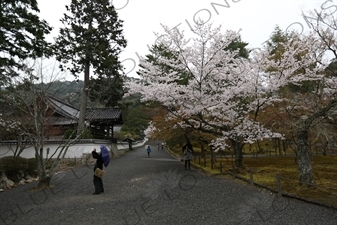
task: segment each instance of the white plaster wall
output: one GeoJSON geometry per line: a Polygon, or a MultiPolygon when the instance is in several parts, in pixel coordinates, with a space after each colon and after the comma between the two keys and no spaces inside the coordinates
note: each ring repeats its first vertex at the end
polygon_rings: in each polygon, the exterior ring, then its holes
{"type": "MultiPolygon", "coordinates": [[[[84,153],[91,153],[91,152],[95,147],[99,152],[100,144],[98,140],[96,143],[81,144],[77,144],[69,147],[67,152],[65,156],[67,158],[81,157],[84,153]]],[[[6,156],[13,156],[13,152],[9,149],[15,149],[15,145],[10,146],[0,145],[0,158],[6,156]]],[[[31,147],[26,149],[22,152],[20,156],[26,158],[35,158],[35,150],[31,147]]],[[[49,156],[54,153],[59,145],[60,144],[49,144],[44,146],[45,152],[44,150],[44,154],[46,154],[46,149],[50,147],[49,156]]],[[[118,150],[128,149],[128,143],[124,142],[126,143],[118,143],[117,146],[118,150]]],[[[141,142],[137,142],[133,143],[133,147],[138,147],[144,145],[144,143],[148,140],[145,140],[141,142]]],[[[103,142],[101,143],[104,143],[110,150],[110,145],[103,142]]],[[[58,156],[56,155],[55,154],[54,158],[58,156]]]]}

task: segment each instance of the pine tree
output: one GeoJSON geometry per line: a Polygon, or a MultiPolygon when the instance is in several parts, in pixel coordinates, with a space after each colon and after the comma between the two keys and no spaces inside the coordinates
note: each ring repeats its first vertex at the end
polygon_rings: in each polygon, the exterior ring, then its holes
{"type": "Polygon", "coordinates": [[[50,33],[51,28],[46,21],[40,19],[36,13],[39,12],[38,5],[36,0],[2,0],[0,3],[0,53],[1,51],[0,60],[0,84],[3,84],[13,76],[18,76],[18,70],[24,69],[25,67],[22,61],[28,58],[34,58],[41,57],[43,54],[50,55],[51,52],[45,39],[45,35],[50,33]]]}
{"type": "MultiPolygon", "coordinates": [[[[90,69],[92,69],[95,78],[91,77],[93,79],[109,81],[111,80],[121,82],[123,79],[112,79],[121,76],[122,67],[118,57],[122,49],[126,47],[126,41],[123,36],[122,21],[118,17],[117,13],[109,0],[72,0],[70,5],[66,7],[68,14],[65,14],[61,21],[64,25],[60,30],[59,36],[57,37],[55,47],[57,58],[61,63],[61,69],[70,71],[75,77],[84,72],[84,86],[82,92],[81,103],[78,127],[79,132],[83,130],[84,126],[85,113],[88,95],[91,90],[98,90],[99,88],[90,84],[90,69]]],[[[111,95],[119,98],[123,94],[118,94],[121,90],[122,85],[117,85],[107,90],[115,90],[117,94],[111,95]]],[[[108,102],[112,100],[106,100],[106,95],[103,95],[102,99],[108,102]]],[[[102,85],[106,85],[106,82],[102,82],[102,85]]],[[[119,99],[114,99],[113,103],[119,99]]]]}

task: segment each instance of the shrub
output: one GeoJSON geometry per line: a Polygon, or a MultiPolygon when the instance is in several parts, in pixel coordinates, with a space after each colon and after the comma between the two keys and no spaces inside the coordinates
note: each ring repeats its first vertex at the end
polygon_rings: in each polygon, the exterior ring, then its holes
{"type": "Polygon", "coordinates": [[[15,182],[17,182],[21,179],[18,176],[19,173],[24,173],[28,168],[28,161],[26,158],[10,156],[6,156],[8,157],[4,157],[1,159],[1,163],[3,166],[3,168],[2,168],[6,175],[9,179],[15,182]]]}
{"type": "Polygon", "coordinates": [[[91,139],[93,137],[89,129],[85,129],[81,136],[81,139],[91,139]]]}
{"type": "MultiPolygon", "coordinates": [[[[66,139],[71,138],[69,139],[74,139],[76,137],[77,133],[77,132],[72,129],[69,129],[64,132],[64,138],[66,139]]],[[[89,129],[85,129],[80,138],[83,139],[91,139],[92,137],[92,135],[89,129]]]]}
{"type": "Polygon", "coordinates": [[[74,139],[76,136],[76,132],[72,129],[67,129],[64,133],[64,138],[66,139],[71,138],[69,139],[74,139]]]}

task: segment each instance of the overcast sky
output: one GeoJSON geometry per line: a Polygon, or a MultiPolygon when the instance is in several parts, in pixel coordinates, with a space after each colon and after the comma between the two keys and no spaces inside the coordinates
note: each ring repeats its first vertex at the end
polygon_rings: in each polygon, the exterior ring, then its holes
{"type": "MultiPolygon", "coordinates": [[[[289,29],[295,29],[306,32],[310,29],[305,19],[302,15],[302,12],[325,9],[333,10],[337,9],[337,0],[226,0],[123,0],[114,0],[113,2],[118,13],[119,17],[123,21],[125,37],[129,44],[120,57],[128,76],[136,76],[138,60],[137,54],[142,56],[148,53],[148,46],[152,45],[157,39],[153,32],[162,33],[161,23],[173,28],[176,26],[186,31],[190,29],[188,24],[193,25],[195,18],[200,17],[205,21],[213,22],[216,25],[222,25],[224,29],[241,30],[241,36],[243,41],[248,42],[250,48],[258,47],[269,38],[277,24],[284,30],[289,29]],[[228,7],[225,6],[227,1],[228,7]]],[[[55,28],[51,35],[48,37],[50,41],[58,35],[58,30],[62,25],[59,21],[65,12],[65,5],[70,4],[71,0],[38,0],[39,7],[41,12],[40,17],[48,21],[51,26],[55,28]]]]}

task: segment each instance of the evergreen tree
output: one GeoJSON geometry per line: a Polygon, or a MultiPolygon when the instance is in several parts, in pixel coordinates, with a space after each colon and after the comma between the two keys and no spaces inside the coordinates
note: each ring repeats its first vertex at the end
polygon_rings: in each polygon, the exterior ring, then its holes
{"type": "Polygon", "coordinates": [[[0,3],[0,53],[1,51],[0,60],[0,84],[2,85],[12,77],[18,75],[18,71],[26,68],[20,61],[29,58],[33,58],[40,57],[44,54],[50,54],[50,50],[45,40],[45,34],[50,34],[51,28],[46,21],[40,19],[36,13],[39,12],[38,5],[36,0],[2,0],[0,3]]]}
{"type": "MultiPolygon", "coordinates": [[[[79,133],[84,127],[84,121],[88,95],[92,89],[97,94],[98,87],[93,88],[94,85],[90,85],[90,68],[96,77],[91,79],[110,81],[113,77],[117,77],[121,76],[122,67],[118,57],[122,49],[126,47],[126,41],[123,35],[122,22],[118,17],[117,13],[109,0],[72,0],[70,5],[66,7],[68,14],[64,14],[64,16],[61,20],[65,27],[60,29],[60,33],[56,40],[55,49],[57,58],[61,63],[61,69],[67,69],[77,78],[80,73],[84,72],[84,84],[82,92],[81,103],[78,127],[79,133]]],[[[110,93],[114,91],[118,93],[123,85],[106,88],[110,93]]],[[[114,103],[119,99],[109,100],[105,99],[108,94],[101,98],[105,101],[114,103]]],[[[121,97],[121,95],[112,94],[113,98],[121,97]]],[[[102,86],[107,85],[103,81],[102,86]]]]}

